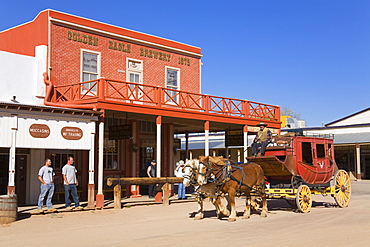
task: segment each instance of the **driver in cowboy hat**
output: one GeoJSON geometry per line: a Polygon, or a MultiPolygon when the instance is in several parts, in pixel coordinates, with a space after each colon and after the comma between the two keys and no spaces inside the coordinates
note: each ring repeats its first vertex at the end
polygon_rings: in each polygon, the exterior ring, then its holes
{"type": "Polygon", "coordinates": [[[266,124],[262,122],[258,124],[255,126],[260,127],[260,128],[255,137],[252,146],[252,154],[253,156],[257,156],[259,146],[260,147],[261,147],[260,151],[260,155],[263,156],[264,156],[265,151],[268,144],[271,142],[272,138],[272,132],[267,128],[267,124],[266,124]]]}

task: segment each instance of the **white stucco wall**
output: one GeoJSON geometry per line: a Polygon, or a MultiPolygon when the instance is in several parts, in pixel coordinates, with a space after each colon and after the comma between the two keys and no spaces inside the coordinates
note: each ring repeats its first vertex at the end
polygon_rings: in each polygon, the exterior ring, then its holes
{"type": "Polygon", "coordinates": [[[3,51],[0,51],[0,82],[1,88],[0,101],[7,102],[12,102],[13,96],[16,96],[16,101],[22,104],[34,104],[41,105],[44,101],[37,96],[45,96],[45,88],[42,74],[46,71],[47,51],[47,46],[39,46],[35,48],[36,56],[34,57],[16,54],[3,51]]]}

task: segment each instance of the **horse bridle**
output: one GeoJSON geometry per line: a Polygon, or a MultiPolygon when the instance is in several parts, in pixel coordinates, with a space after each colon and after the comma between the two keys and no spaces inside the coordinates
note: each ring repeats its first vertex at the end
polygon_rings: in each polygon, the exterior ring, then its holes
{"type": "Polygon", "coordinates": [[[204,165],[205,165],[206,169],[207,170],[203,173],[197,173],[200,175],[205,176],[207,182],[214,182],[220,185],[224,183],[228,178],[228,173],[229,165],[231,164],[226,163],[225,167],[221,169],[213,169],[209,161],[205,162],[199,162],[204,165]],[[224,175],[220,182],[219,181],[222,175],[224,175]],[[214,177],[212,175],[213,173],[214,177]]]}
{"type": "Polygon", "coordinates": [[[184,175],[184,178],[188,179],[190,182],[190,183],[194,185],[197,182],[195,178],[196,172],[196,168],[192,167],[194,166],[189,165],[185,165],[185,167],[183,168],[189,167],[191,170],[191,175],[184,175]]]}

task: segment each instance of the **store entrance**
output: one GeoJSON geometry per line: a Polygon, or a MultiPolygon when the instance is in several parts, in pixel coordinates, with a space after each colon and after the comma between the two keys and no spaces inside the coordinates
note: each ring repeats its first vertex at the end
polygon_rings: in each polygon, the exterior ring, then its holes
{"type": "Polygon", "coordinates": [[[27,155],[16,155],[16,162],[15,166],[16,170],[15,172],[16,176],[15,183],[16,187],[15,190],[17,195],[18,201],[18,205],[25,205],[26,199],[26,184],[27,164],[27,155]]]}
{"type": "Polygon", "coordinates": [[[8,178],[9,158],[9,156],[8,155],[0,154],[0,195],[5,195],[7,194],[8,178]]]}
{"type": "MultiPolygon", "coordinates": [[[[24,205],[26,201],[26,185],[27,163],[27,155],[16,155],[15,166],[15,193],[17,194],[18,204],[19,205],[24,205]]],[[[0,157],[0,194],[3,195],[7,194],[8,180],[9,159],[9,155],[5,154],[1,154],[0,157]]]]}
{"type": "MultiPolygon", "coordinates": [[[[154,158],[155,147],[141,147],[140,150],[140,177],[148,177],[147,174],[147,169],[150,164],[150,163],[154,158]]],[[[143,185],[141,186],[140,187],[140,194],[145,195],[149,194],[148,193],[148,185],[143,185]]]]}

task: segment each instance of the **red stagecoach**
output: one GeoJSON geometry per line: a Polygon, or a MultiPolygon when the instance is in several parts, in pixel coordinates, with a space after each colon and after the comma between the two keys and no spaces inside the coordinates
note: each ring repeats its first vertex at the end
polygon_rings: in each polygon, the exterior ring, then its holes
{"type": "Polygon", "coordinates": [[[333,139],[304,136],[274,136],[273,146],[267,147],[264,157],[247,157],[249,161],[255,162],[262,166],[263,169],[270,186],[266,191],[269,198],[281,198],[286,199],[291,206],[295,207],[301,212],[309,212],[312,205],[312,194],[332,195],[339,207],[344,207],[348,206],[351,195],[351,185],[348,173],[343,170],[339,170],[335,162],[334,155],[334,148],[333,139]]]}

